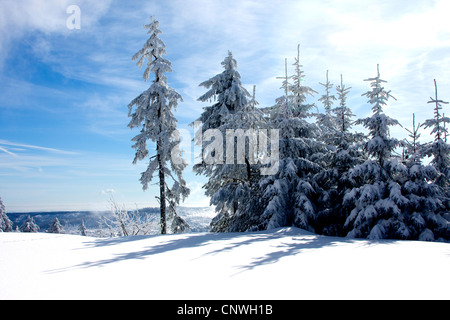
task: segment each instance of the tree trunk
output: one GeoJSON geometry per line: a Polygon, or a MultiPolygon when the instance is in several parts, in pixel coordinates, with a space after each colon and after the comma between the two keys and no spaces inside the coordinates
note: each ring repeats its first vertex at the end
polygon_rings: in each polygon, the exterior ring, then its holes
{"type": "MultiPolygon", "coordinates": [[[[166,202],[165,181],[165,176],[164,169],[160,154],[158,151],[157,157],[158,159],[159,170],[160,198],[160,208],[161,220],[160,218],[161,226],[161,234],[166,234],[166,202]]],[[[161,150],[160,145],[161,141],[158,141],[157,150],[161,150]]]]}

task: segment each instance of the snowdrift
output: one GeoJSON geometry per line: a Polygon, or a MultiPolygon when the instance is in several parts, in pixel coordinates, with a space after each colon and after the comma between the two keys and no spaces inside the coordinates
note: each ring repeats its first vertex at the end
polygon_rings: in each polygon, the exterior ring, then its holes
{"type": "Polygon", "coordinates": [[[295,228],[283,228],[263,232],[218,234],[214,233],[201,233],[113,238],[93,238],[70,235],[10,233],[0,233],[0,299],[450,299],[450,279],[447,274],[450,269],[450,244],[410,241],[374,241],[320,236],[295,228]]]}

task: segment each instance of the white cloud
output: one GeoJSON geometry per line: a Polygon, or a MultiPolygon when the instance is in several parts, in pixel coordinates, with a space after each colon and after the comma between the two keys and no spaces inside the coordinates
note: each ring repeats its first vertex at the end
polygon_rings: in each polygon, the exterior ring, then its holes
{"type": "MultiPolygon", "coordinates": [[[[38,31],[47,34],[53,33],[60,34],[68,34],[75,31],[67,29],[66,21],[70,15],[65,11],[69,6],[73,4],[73,0],[17,0],[11,1],[8,0],[4,1],[0,1],[0,68],[8,51],[10,43],[13,39],[18,39],[25,34],[29,34],[38,31]]],[[[112,0],[99,1],[77,0],[77,4],[81,9],[81,28],[88,28],[96,24],[100,17],[106,13],[112,1],[112,0]]]]}
{"type": "Polygon", "coordinates": [[[7,150],[7,149],[0,146],[0,151],[2,151],[12,156],[17,157],[17,156],[16,154],[12,152],[7,150]]]}
{"type": "Polygon", "coordinates": [[[69,155],[74,155],[78,154],[77,152],[61,150],[59,149],[45,147],[34,145],[20,143],[12,142],[6,140],[0,139],[0,145],[5,145],[12,146],[21,147],[29,149],[33,149],[45,151],[53,153],[69,155]]]}

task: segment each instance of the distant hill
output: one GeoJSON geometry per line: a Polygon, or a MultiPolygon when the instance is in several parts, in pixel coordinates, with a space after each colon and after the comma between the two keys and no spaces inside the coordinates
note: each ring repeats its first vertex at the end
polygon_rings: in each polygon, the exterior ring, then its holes
{"type": "MultiPolygon", "coordinates": [[[[13,223],[14,229],[25,221],[28,216],[31,216],[39,227],[41,232],[45,232],[53,221],[56,216],[64,228],[66,233],[70,233],[74,234],[78,232],[78,227],[83,219],[87,229],[93,233],[100,229],[99,224],[101,221],[101,217],[112,217],[111,211],[56,211],[54,212],[37,212],[15,213],[8,213],[8,216],[13,223]]],[[[214,208],[210,207],[191,208],[189,207],[178,207],[177,212],[190,226],[192,232],[202,232],[209,231],[209,224],[211,220],[215,215],[214,208]]],[[[159,218],[159,208],[150,208],[139,209],[140,214],[146,214],[154,216],[155,220],[159,218]]]]}

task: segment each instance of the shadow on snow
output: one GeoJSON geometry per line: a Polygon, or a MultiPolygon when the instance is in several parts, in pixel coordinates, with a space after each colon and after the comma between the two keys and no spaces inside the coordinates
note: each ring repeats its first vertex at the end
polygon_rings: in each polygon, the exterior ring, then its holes
{"type": "MultiPolygon", "coordinates": [[[[48,273],[56,273],[81,268],[101,267],[118,262],[135,259],[144,259],[151,256],[160,254],[173,252],[175,255],[177,250],[189,249],[211,245],[214,249],[192,259],[193,260],[206,256],[219,254],[232,251],[237,248],[266,242],[268,247],[267,253],[259,257],[254,257],[250,263],[236,267],[241,270],[240,272],[251,270],[259,266],[274,263],[285,257],[299,254],[306,250],[318,249],[326,247],[338,246],[344,243],[353,243],[357,242],[364,246],[369,246],[381,243],[388,244],[395,242],[387,240],[381,241],[369,241],[362,239],[355,239],[321,236],[296,228],[283,228],[259,232],[241,233],[201,233],[197,234],[193,233],[162,236],[161,235],[151,236],[137,236],[101,239],[85,242],[85,246],[75,250],[80,250],[118,245],[129,242],[144,241],[157,236],[164,240],[158,244],[146,247],[142,250],[122,253],[118,253],[114,257],[95,261],[88,261],[71,267],[49,270],[48,273]],[[286,241],[276,242],[277,239],[286,239],[286,241]]],[[[242,259],[236,259],[237,262],[242,259]]]]}

